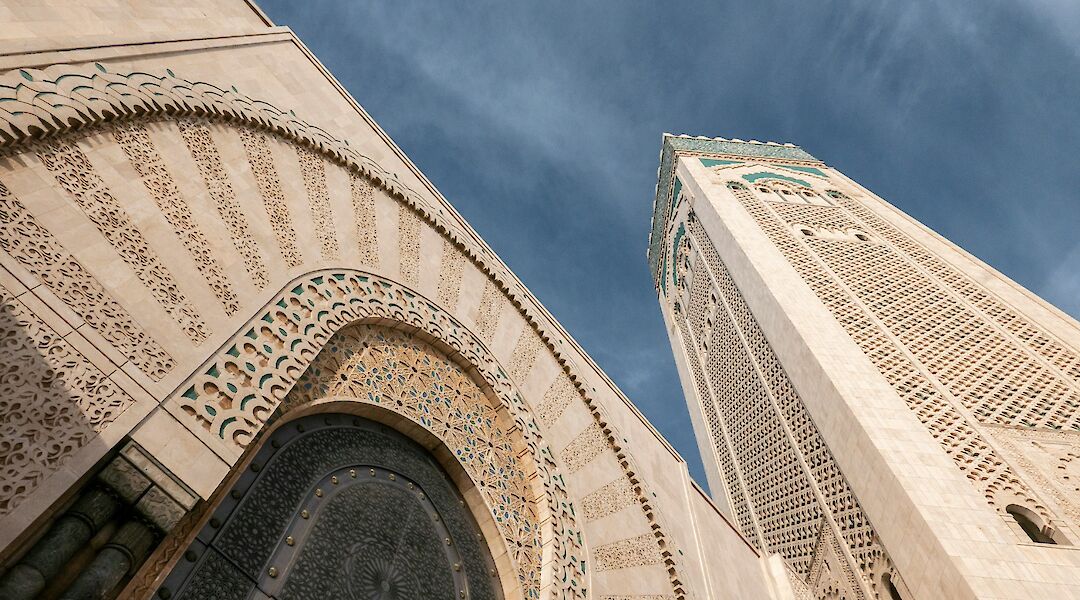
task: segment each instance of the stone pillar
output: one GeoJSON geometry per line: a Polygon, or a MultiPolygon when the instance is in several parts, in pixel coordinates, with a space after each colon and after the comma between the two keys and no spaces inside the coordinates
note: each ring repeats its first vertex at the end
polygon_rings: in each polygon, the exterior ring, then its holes
{"type": "Polygon", "coordinates": [[[99,488],[91,488],[82,495],[49,529],[34,545],[20,561],[8,571],[0,582],[0,597],[9,600],[30,600],[38,594],[52,578],[56,576],[74,555],[87,544],[97,531],[113,517],[120,505],[119,501],[110,494],[99,488]]]}
{"type": "Polygon", "coordinates": [[[67,590],[59,597],[63,600],[99,600],[106,597],[124,578],[135,571],[146,558],[154,544],[156,535],[153,530],[137,520],[130,520],[119,529],[99,552],[90,565],[85,568],[67,590]]]}

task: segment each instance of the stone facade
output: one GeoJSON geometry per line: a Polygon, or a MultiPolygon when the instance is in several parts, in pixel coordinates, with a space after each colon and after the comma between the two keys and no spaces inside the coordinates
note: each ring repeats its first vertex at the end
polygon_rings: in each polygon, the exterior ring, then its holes
{"type": "Polygon", "coordinates": [[[47,1],[2,3],[6,19],[0,59],[0,324],[4,341],[0,391],[0,597],[49,598],[69,594],[140,598],[198,597],[201,589],[292,590],[294,573],[342,572],[348,589],[420,585],[410,574],[357,559],[371,548],[351,548],[341,566],[319,559],[295,571],[288,557],[335,556],[317,535],[337,519],[367,527],[380,519],[355,518],[362,494],[401,499],[402,514],[452,518],[455,522],[407,531],[445,537],[446,553],[418,552],[425,564],[445,564],[444,588],[478,597],[655,600],[723,598],[1063,598],[1080,596],[1079,503],[1080,326],[795,146],[666,136],[649,255],[714,495],[711,500],[690,478],[684,461],[290,30],[275,26],[249,1],[104,0],[85,7],[47,1]],[[228,545],[265,549],[229,580],[228,545]],[[286,478],[288,461],[307,456],[305,481],[286,478]],[[351,487],[365,476],[380,485],[351,487]]]}
{"type": "Polygon", "coordinates": [[[797,594],[825,598],[985,598],[1080,597],[1077,504],[1080,494],[1072,475],[1080,449],[1080,324],[795,146],[665,135],[650,247],[650,262],[712,488],[722,509],[760,553],[780,555],[791,571],[797,594]]]}
{"type": "MultiPolygon", "coordinates": [[[[414,511],[451,514],[444,501],[457,493],[485,549],[452,542],[453,590],[489,594],[459,578],[493,576],[492,593],[507,598],[674,599],[796,597],[789,568],[749,542],[692,481],[681,458],[288,28],[274,26],[250,2],[117,1],[74,9],[61,2],[7,3],[0,83],[0,296],[5,358],[0,431],[0,597],[56,597],[66,591],[109,597],[195,597],[191,573],[215,573],[225,533],[274,544],[271,556],[306,556],[298,532],[336,497],[349,502],[343,483],[366,472],[415,500],[414,511]],[[250,520],[246,499],[273,492],[276,459],[292,440],[363,440],[369,428],[387,427],[419,444],[427,468],[326,463],[310,488],[287,487],[306,498],[284,522],[250,520]],[[433,505],[407,473],[446,474],[455,491],[433,505]]],[[[243,576],[288,589],[292,568],[272,561],[243,576]]],[[[316,455],[327,460],[381,460],[378,449],[352,452],[344,441],[316,455]]],[[[413,580],[381,572],[388,586],[413,580]]]]}

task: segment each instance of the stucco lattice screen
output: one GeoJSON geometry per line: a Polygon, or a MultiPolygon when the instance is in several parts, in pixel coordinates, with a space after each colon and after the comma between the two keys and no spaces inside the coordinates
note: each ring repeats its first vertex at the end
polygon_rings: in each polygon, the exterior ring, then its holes
{"type": "Polygon", "coordinates": [[[828,589],[843,590],[842,597],[863,598],[866,590],[876,593],[882,575],[894,571],[873,529],[739,291],[704,230],[691,215],[687,234],[676,251],[679,287],[676,317],[712,438],[738,522],[747,536],[782,556],[819,594],[828,589]]]}
{"type": "MultiPolygon", "coordinates": [[[[781,204],[764,202],[739,182],[730,182],[728,188],[861,349],[981,494],[1002,514],[1010,503],[1026,506],[1051,523],[1055,518],[980,433],[975,416],[970,416],[962,401],[956,405],[950,392],[916,356],[890,328],[899,326],[904,314],[926,316],[931,328],[922,328],[922,336],[931,333],[934,325],[943,316],[948,323],[954,317],[964,318],[962,307],[957,306],[947,290],[933,285],[878,241],[860,242],[808,240],[794,235],[788,222],[781,215],[781,204]],[[850,258],[857,254],[865,266],[859,268],[850,258]],[[914,281],[903,281],[904,277],[917,279],[919,287],[910,288],[914,281]],[[871,265],[876,269],[873,274],[866,271],[871,265]]],[[[812,224],[818,208],[802,207],[798,219],[812,224]]],[[[833,211],[826,218],[839,218],[833,211]]],[[[842,218],[858,223],[849,215],[842,218]]]]}

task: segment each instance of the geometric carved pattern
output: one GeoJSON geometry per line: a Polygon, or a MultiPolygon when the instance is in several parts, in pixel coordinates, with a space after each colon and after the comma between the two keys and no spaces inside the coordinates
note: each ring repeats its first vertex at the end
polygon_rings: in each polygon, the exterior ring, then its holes
{"type": "Polygon", "coordinates": [[[822,525],[821,532],[814,554],[814,561],[808,578],[811,588],[817,591],[817,597],[839,600],[866,600],[866,595],[860,587],[852,570],[843,552],[830,527],[822,525]]]}
{"type": "Polygon", "coordinates": [[[0,515],[5,515],[25,500],[41,482],[118,417],[134,400],[4,288],[0,287],[0,354],[4,358],[0,370],[0,515]]]}
{"type": "Polygon", "coordinates": [[[641,535],[600,546],[593,551],[593,557],[596,571],[601,571],[640,566],[661,564],[663,560],[656,538],[650,532],[641,535]]]}
{"type": "Polygon", "coordinates": [[[502,304],[503,295],[496,282],[487,277],[477,311],[475,333],[486,343],[490,343],[498,323],[499,315],[502,304]]]}
{"type": "Polygon", "coordinates": [[[257,288],[261,290],[268,284],[267,270],[260,249],[250,233],[246,217],[238,201],[209,128],[205,123],[182,118],[176,122],[189,151],[197,166],[211,198],[213,199],[222,222],[226,227],[236,249],[243,258],[246,270],[257,288]]]}
{"type": "Polygon", "coordinates": [[[244,146],[251,171],[257,182],[271,226],[283,257],[288,267],[294,267],[303,263],[303,258],[296,241],[296,233],[293,227],[287,204],[278,174],[274,165],[273,156],[266,136],[259,132],[242,126],[239,133],[244,146]]]}
{"type": "Polygon", "coordinates": [[[163,215],[194,260],[200,272],[224,306],[227,316],[239,309],[237,297],[230,281],[224,276],[207,239],[195,221],[191,210],[165,165],[164,161],[154,145],[147,130],[139,124],[127,123],[113,128],[112,133],[163,215]]]}
{"type": "Polygon", "coordinates": [[[546,393],[542,401],[535,411],[537,418],[547,427],[552,426],[560,417],[573,400],[580,399],[580,395],[567,374],[560,371],[546,393]]]}
{"type": "MultiPolygon", "coordinates": [[[[1053,429],[1080,429],[1080,357],[1031,321],[1021,316],[955,268],[938,259],[924,248],[858,203],[841,195],[836,201],[888,240],[892,246],[879,250],[893,266],[893,272],[928,288],[941,290],[934,306],[919,305],[919,319],[936,332],[949,330],[969,332],[964,339],[942,334],[930,343],[925,339],[903,339],[907,347],[935,373],[936,377],[984,423],[1053,429]],[[945,345],[963,343],[965,350],[961,364],[949,361],[954,356],[945,345]]],[[[904,304],[926,300],[885,295],[885,299],[904,304]]],[[[895,332],[900,338],[904,323],[896,323],[895,332]]]]}
{"type": "MultiPolygon", "coordinates": [[[[553,544],[552,565],[557,583],[556,598],[582,598],[584,565],[574,511],[550,452],[540,439],[540,430],[511,383],[479,341],[448,314],[391,281],[353,271],[337,270],[308,275],[291,287],[237,335],[225,350],[203,367],[181,388],[184,392],[166,404],[168,409],[193,427],[210,446],[236,459],[337,330],[363,319],[389,319],[423,329],[457,351],[491,387],[514,422],[536,464],[537,478],[543,484],[553,537],[543,541],[553,544]]],[[[523,586],[530,598],[539,597],[539,572],[526,574],[535,585],[523,586]]],[[[413,414],[397,401],[383,405],[404,415],[413,414]]],[[[529,549],[525,543],[511,545],[520,553],[529,549]]],[[[424,417],[416,417],[422,426],[424,417]]],[[[468,426],[478,427],[476,420],[468,426]]]]}
{"type": "Polygon", "coordinates": [[[861,204],[842,194],[837,194],[836,202],[891,243],[897,250],[906,254],[923,268],[965,299],[970,305],[995,321],[998,325],[1023,342],[1032,350],[1066,375],[1075,384],[1080,383],[1080,354],[1071,349],[1044,330],[1036,323],[1023,317],[959,270],[948,265],[909,237],[861,204]]]}
{"type": "Polygon", "coordinates": [[[520,385],[524,384],[525,378],[531,370],[538,355],[545,346],[538,334],[530,327],[524,327],[515,345],[508,368],[509,377],[520,385]]]}
{"type": "Polygon", "coordinates": [[[378,254],[374,197],[375,186],[363,176],[351,175],[350,180],[350,192],[355,221],[358,244],[358,254],[362,265],[372,267],[378,267],[378,254]]]}
{"type": "MultiPolygon", "coordinates": [[[[730,437],[724,470],[736,470],[735,478],[727,473],[728,483],[737,485],[737,513],[750,512],[769,551],[779,552],[798,574],[808,578],[814,590],[827,595],[824,584],[818,584],[812,569],[822,560],[822,536],[835,541],[837,531],[848,551],[836,550],[834,567],[852,573],[847,551],[871,588],[879,575],[892,569],[866,516],[739,291],[699,221],[689,219],[689,239],[679,252],[680,286],[688,288],[681,320],[685,336],[689,326],[697,333],[686,340],[709,337],[707,356],[690,360],[698,374],[698,361],[704,362],[718,395],[716,408],[722,412],[724,427],[711,426],[714,443],[730,437]]],[[[687,342],[687,352],[693,357],[704,353],[687,342]]],[[[861,597],[863,587],[853,581],[853,597],[861,597]]]]}
{"type": "Polygon", "coordinates": [[[38,223],[24,205],[0,182],[0,247],[45,284],[49,289],[98,333],[116,347],[144,373],[155,380],[159,380],[174,367],[174,361],[168,353],[156,343],[108,293],[102,286],[59,242],[52,234],[38,223]]]}
{"type": "Polygon", "coordinates": [[[402,202],[398,207],[398,234],[399,268],[402,283],[414,287],[418,284],[420,257],[420,218],[414,210],[402,202]]]}
{"type": "MultiPolygon", "coordinates": [[[[1049,523],[1054,523],[1054,518],[1012,469],[983,438],[964,410],[954,405],[932,377],[913,362],[901,347],[858,300],[856,293],[847,289],[812,248],[795,237],[788,226],[769,206],[739,183],[729,183],[728,187],[761,228],[881,373],[959,468],[994,508],[1003,514],[1007,505],[1018,504],[1034,511],[1049,523]]],[[[847,244],[867,249],[882,248],[876,244],[847,244]]],[[[854,274],[849,272],[845,282],[854,283],[854,274]]],[[[878,298],[877,302],[885,306],[887,298],[878,298]]],[[[830,255],[836,266],[840,256],[830,255]]],[[[881,279],[881,274],[877,273],[871,279],[881,279]]],[[[827,250],[819,244],[814,249],[827,250]]]]}
{"type": "MultiPolygon", "coordinates": [[[[760,372],[761,349],[745,341],[752,333],[747,324],[738,322],[735,316],[741,297],[722,264],[706,253],[710,243],[691,223],[690,236],[685,239],[678,252],[679,287],[689,292],[689,299],[682,302],[682,312],[693,334],[686,341],[696,340],[697,344],[686,343],[691,362],[700,363],[709,381],[705,391],[715,390],[714,402],[720,425],[711,432],[717,448],[732,456],[723,460],[729,483],[736,485],[735,496],[745,495],[745,503],[738,502],[739,525],[753,523],[767,551],[780,553],[796,572],[804,576],[808,573],[822,512],[812,481],[802,464],[781,412],[777,408],[775,394],[760,372]],[[706,356],[699,348],[709,347],[706,356]],[[778,489],[784,494],[777,498],[778,489]]],[[[703,401],[709,402],[708,396],[702,394],[703,401]]]]}
{"type": "Polygon", "coordinates": [[[92,165],[73,139],[53,142],[38,149],[38,155],[44,165],[118,253],[131,267],[161,305],[176,321],[185,334],[197,345],[208,337],[209,330],[194,308],[187,300],[166,267],[97,174],[92,165]]]}
{"type": "Polygon", "coordinates": [[[460,287],[465,259],[464,255],[451,240],[443,238],[443,245],[441,261],[441,275],[438,286],[438,299],[441,305],[452,311],[456,310],[459,297],[460,287]]]}
{"type": "Polygon", "coordinates": [[[734,451],[729,441],[729,437],[718,409],[719,402],[714,397],[699,360],[695,360],[696,354],[692,335],[684,318],[676,318],[692,374],[699,403],[721,473],[724,478],[722,490],[726,493],[732,514],[743,536],[759,551],[762,545],[758,527],[746,495],[739,466],[733,455],[734,451]]]}
{"type": "Polygon", "coordinates": [[[566,446],[560,454],[560,458],[569,473],[575,473],[590,462],[597,456],[610,448],[608,441],[599,424],[594,422],[581,432],[566,446]]]}
{"type": "Polygon", "coordinates": [[[1074,523],[1080,523],[1080,434],[1073,431],[1055,431],[1008,427],[993,427],[988,431],[1000,445],[1003,453],[1038,489],[1054,500],[1069,520],[1074,523]]]}
{"type": "Polygon", "coordinates": [[[313,224],[316,232],[320,239],[322,256],[326,260],[339,259],[340,253],[336,233],[335,224],[330,205],[325,173],[325,161],[322,156],[306,148],[298,146],[296,148],[308,198],[312,213],[313,224]]]}
{"type": "Polygon", "coordinates": [[[442,353],[409,333],[378,326],[358,325],[344,328],[333,337],[302,377],[283,405],[285,411],[318,399],[346,397],[387,407],[422,425],[442,440],[464,468],[496,516],[496,524],[506,540],[515,564],[519,566],[519,580],[525,589],[534,585],[539,573],[541,539],[535,501],[525,473],[518,462],[517,453],[497,410],[465,371],[442,353]]]}
{"type": "Polygon", "coordinates": [[[628,478],[624,476],[620,477],[595,491],[588,494],[582,501],[582,508],[587,523],[615,513],[635,503],[637,499],[633,488],[628,478]]]}

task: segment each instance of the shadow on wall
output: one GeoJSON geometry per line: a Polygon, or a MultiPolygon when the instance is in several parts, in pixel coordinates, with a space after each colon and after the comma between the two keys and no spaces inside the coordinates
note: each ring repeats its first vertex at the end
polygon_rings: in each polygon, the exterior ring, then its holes
{"type": "MultiPolygon", "coordinates": [[[[155,527],[136,517],[132,504],[99,478],[91,479],[98,467],[84,468],[72,464],[73,457],[94,445],[108,445],[97,434],[132,404],[132,400],[63,337],[70,330],[55,313],[49,324],[30,310],[24,301],[41,305],[31,291],[16,297],[0,286],[0,479],[0,519],[8,519],[6,526],[24,529],[19,539],[0,551],[4,561],[0,571],[0,597],[9,600],[49,599],[61,597],[113,597],[160,536],[155,527]],[[53,508],[43,514],[36,523],[24,525],[9,517],[24,503],[34,502],[34,493],[50,485],[49,475],[66,470],[81,471],[78,481],[53,508]]],[[[99,464],[109,462],[108,447],[102,447],[93,455],[107,455],[99,464]]]]}

